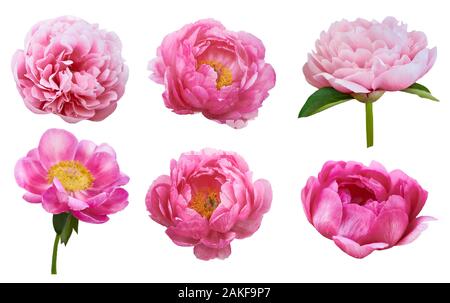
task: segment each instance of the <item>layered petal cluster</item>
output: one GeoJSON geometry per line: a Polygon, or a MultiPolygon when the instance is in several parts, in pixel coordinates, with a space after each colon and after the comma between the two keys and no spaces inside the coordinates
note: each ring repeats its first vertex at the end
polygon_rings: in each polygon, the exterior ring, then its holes
{"type": "Polygon", "coordinates": [[[323,32],[317,42],[315,51],[309,55],[307,63],[302,68],[307,81],[317,88],[332,87],[343,93],[370,93],[374,91],[399,91],[407,88],[428,72],[435,62],[437,53],[436,48],[427,49],[427,39],[424,33],[416,31],[408,32],[406,24],[400,24],[394,17],[388,17],[383,22],[369,21],[362,19],[358,19],[352,22],[345,20],[332,24],[327,32],[323,32]]]}
{"type": "Polygon", "coordinates": [[[149,68],[152,72],[151,79],[158,83],[166,85],[163,97],[166,106],[178,114],[191,114],[200,112],[206,117],[220,123],[225,123],[236,128],[244,127],[249,119],[256,117],[259,109],[268,95],[268,91],[275,85],[275,73],[272,67],[264,61],[265,49],[261,41],[251,34],[244,32],[233,32],[228,30],[218,21],[208,19],[184,26],[183,28],[166,36],[157,52],[157,58],[150,62],[149,68]]]}
{"type": "Polygon", "coordinates": [[[104,119],[116,109],[117,103],[124,93],[125,87],[128,77],[128,70],[121,55],[122,45],[117,35],[112,32],[107,32],[78,18],[65,16],[54,19],[43,21],[35,25],[28,34],[25,40],[25,49],[17,51],[12,60],[12,69],[18,89],[27,107],[32,111],[39,114],[54,113],[68,122],[73,123],[83,120],[99,121],[104,119]]]}
{"type": "Polygon", "coordinates": [[[410,243],[427,227],[426,222],[434,219],[426,216],[418,217],[427,199],[427,193],[416,181],[399,170],[388,172],[381,164],[374,162],[368,167],[356,162],[340,162],[326,162],[317,178],[311,176],[301,194],[305,213],[310,223],[324,236],[333,240],[338,247],[348,254],[356,258],[363,258],[374,251],[410,243]]]}
{"type": "Polygon", "coordinates": [[[260,226],[263,216],[269,209],[272,201],[272,191],[269,182],[262,179],[252,182],[252,177],[246,162],[238,154],[208,149],[196,152],[182,154],[178,161],[172,160],[170,176],[163,175],[153,182],[146,197],[146,205],[152,219],[162,225],[167,227],[166,232],[175,244],[182,246],[193,246],[196,257],[205,260],[217,258],[223,259],[228,257],[231,253],[231,240],[249,237],[257,231],[260,226]]]}
{"type": "Polygon", "coordinates": [[[90,223],[103,223],[109,220],[109,215],[124,209],[128,204],[128,192],[121,187],[129,182],[129,178],[120,171],[114,150],[107,144],[97,145],[90,141],[83,140],[79,142],[71,133],[58,129],[50,129],[44,133],[37,148],[33,149],[23,158],[18,161],[15,168],[15,177],[18,184],[28,192],[24,196],[25,200],[31,203],[41,203],[46,211],[53,214],[70,213],[79,220],[90,223]]]}

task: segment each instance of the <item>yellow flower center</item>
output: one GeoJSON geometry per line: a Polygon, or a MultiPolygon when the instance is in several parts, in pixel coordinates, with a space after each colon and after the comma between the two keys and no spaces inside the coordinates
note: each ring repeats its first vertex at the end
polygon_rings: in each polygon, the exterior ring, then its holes
{"type": "Polygon", "coordinates": [[[209,219],[213,213],[220,203],[220,198],[217,192],[210,190],[205,191],[200,191],[194,194],[189,204],[189,207],[194,210],[205,218],[209,219]]]}
{"type": "Polygon", "coordinates": [[[64,188],[66,190],[70,192],[81,191],[90,188],[94,180],[94,178],[89,170],[82,164],[78,161],[61,161],[50,168],[48,172],[47,179],[49,184],[53,182],[54,178],[57,178],[64,188]]]}
{"type": "Polygon", "coordinates": [[[230,69],[224,66],[220,62],[214,61],[203,61],[199,62],[200,65],[204,64],[208,65],[213,68],[217,75],[216,85],[217,89],[221,89],[222,87],[231,85],[233,82],[232,73],[230,69]]]}

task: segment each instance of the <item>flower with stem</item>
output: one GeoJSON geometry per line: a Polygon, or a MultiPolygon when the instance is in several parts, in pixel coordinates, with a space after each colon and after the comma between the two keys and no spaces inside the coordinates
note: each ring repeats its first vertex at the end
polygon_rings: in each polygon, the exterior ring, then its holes
{"type": "Polygon", "coordinates": [[[310,54],[303,70],[306,80],[319,89],[309,97],[299,113],[299,118],[310,116],[336,105],[352,100],[357,100],[365,104],[367,148],[374,145],[373,103],[382,97],[385,92],[392,91],[401,91],[417,95],[423,98],[438,101],[426,87],[416,82],[430,70],[436,60],[437,52],[436,48],[431,49],[427,48],[427,39],[424,33],[416,31],[408,32],[406,24],[400,24],[394,17],[388,17],[383,22],[371,21],[360,19],[350,22],[345,20],[332,24],[327,32],[323,32],[316,44],[316,51],[310,54]]]}
{"type": "Polygon", "coordinates": [[[50,129],[44,133],[40,140],[38,147],[29,151],[27,155],[18,161],[15,168],[15,177],[18,185],[27,191],[23,197],[27,202],[41,204],[45,211],[53,214],[53,226],[56,234],[53,248],[51,274],[57,274],[56,260],[59,243],[67,245],[73,231],[78,232],[79,220],[89,223],[100,224],[109,221],[109,215],[124,209],[128,204],[128,192],[121,187],[128,183],[129,178],[121,172],[116,157],[115,151],[107,144],[96,145],[95,143],[86,140],[78,141],[72,133],[60,129],[50,129]]]}

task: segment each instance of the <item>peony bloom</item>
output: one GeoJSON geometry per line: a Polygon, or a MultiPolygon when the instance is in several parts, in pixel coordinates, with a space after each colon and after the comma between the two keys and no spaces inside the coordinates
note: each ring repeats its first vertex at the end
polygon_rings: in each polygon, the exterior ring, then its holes
{"type": "Polygon", "coordinates": [[[208,260],[216,258],[225,259],[231,254],[231,240],[249,237],[257,231],[260,226],[263,215],[269,210],[272,199],[272,190],[269,182],[262,179],[252,182],[252,177],[246,162],[238,155],[234,153],[213,150],[207,150],[182,154],[178,161],[172,160],[170,176],[163,175],[154,181],[149,190],[146,197],[146,205],[152,219],[158,223],[167,227],[166,233],[174,243],[180,246],[194,246],[194,253],[198,259],[208,260]]]}
{"type": "Polygon", "coordinates": [[[83,120],[99,121],[104,119],[116,109],[118,100],[123,96],[128,76],[128,70],[121,55],[121,43],[116,34],[99,29],[97,25],[92,25],[83,20],[77,18],[65,16],[37,23],[31,30],[25,39],[25,49],[17,51],[12,60],[12,68],[17,87],[27,107],[32,111],[39,114],[52,113],[57,114],[67,122],[74,123],[83,120]]]}
{"type": "Polygon", "coordinates": [[[311,116],[329,108],[350,100],[355,99],[365,104],[366,124],[366,135],[367,147],[373,146],[374,139],[373,103],[381,98],[386,91],[400,91],[417,95],[422,98],[438,101],[431,93],[427,87],[416,82],[420,78],[428,72],[436,60],[437,50],[427,48],[427,40],[425,34],[421,32],[407,32],[407,25],[401,24],[393,17],[388,17],[382,23],[361,19],[351,22],[345,20],[332,24],[328,32],[323,32],[320,38],[316,43],[316,51],[309,55],[308,62],[303,66],[303,71],[308,82],[319,89],[308,98],[299,113],[299,118],[311,116]]]}
{"type": "Polygon", "coordinates": [[[427,192],[414,180],[401,171],[396,170],[389,173],[381,164],[374,162],[368,167],[356,162],[344,162],[326,162],[317,178],[311,176],[302,192],[302,199],[304,210],[309,221],[323,236],[333,240],[338,247],[348,254],[356,258],[362,258],[377,250],[386,249],[394,246],[407,244],[416,239],[427,226],[425,222],[435,219],[427,216],[417,217],[426,202],[427,192]]]}
{"type": "Polygon", "coordinates": [[[394,17],[388,17],[382,23],[361,19],[351,22],[345,20],[332,24],[328,31],[322,33],[320,38],[316,43],[316,51],[309,55],[308,60],[303,69],[307,81],[316,88],[331,87],[343,93],[370,93],[376,91],[399,91],[408,88],[429,71],[436,59],[437,50],[427,48],[427,39],[424,33],[416,31],[408,32],[406,24],[400,24],[394,17]]]}
{"type": "Polygon", "coordinates": [[[150,62],[149,68],[153,73],[150,78],[160,84],[164,84],[166,89],[163,95],[165,105],[178,114],[192,114],[200,111],[205,117],[220,123],[225,123],[235,128],[240,128],[245,126],[248,120],[255,118],[262,103],[268,97],[268,91],[275,86],[275,73],[271,65],[264,62],[265,52],[264,46],[260,40],[249,33],[228,31],[220,22],[213,20],[200,20],[166,36],[157,52],[157,58],[150,62]]]}
{"type": "Polygon", "coordinates": [[[124,209],[128,204],[128,192],[121,187],[129,182],[129,178],[120,171],[114,150],[107,144],[97,145],[90,141],[78,141],[71,133],[58,129],[50,129],[43,134],[37,148],[33,149],[23,158],[18,161],[15,168],[15,177],[18,185],[27,191],[23,198],[30,203],[41,203],[46,211],[53,214],[53,226],[56,233],[53,251],[51,273],[56,274],[57,251],[59,242],[67,244],[73,231],[78,232],[78,220],[90,223],[103,223],[109,220],[108,216],[124,209]]]}
{"type": "Polygon", "coordinates": [[[90,141],[78,141],[72,134],[66,131],[57,129],[50,129],[44,133],[37,148],[32,150],[23,158],[18,161],[15,168],[15,177],[18,185],[27,191],[23,198],[27,201],[33,203],[41,203],[46,211],[53,214],[70,213],[79,220],[90,223],[103,223],[109,220],[108,215],[115,213],[125,208],[128,204],[128,192],[121,187],[129,182],[129,178],[120,171],[114,150],[108,144],[96,145],[90,141]]]}

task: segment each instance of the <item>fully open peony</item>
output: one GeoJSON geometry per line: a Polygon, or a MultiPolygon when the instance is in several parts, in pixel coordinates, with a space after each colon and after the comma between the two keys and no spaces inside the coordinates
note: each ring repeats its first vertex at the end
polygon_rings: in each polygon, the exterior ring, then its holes
{"type": "Polygon", "coordinates": [[[27,191],[23,198],[27,201],[33,203],[40,203],[47,212],[54,214],[69,213],[79,220],[90,223],[103,223],[109,220],[108,216],[125,208],[128,204],[128,192],[121,187],[129,182],[129,178],[120,171],[114,150],[107,144],[97,145],[90,141],[83,140],[79,142],[71,133],[58,129],[50,129],[44,133],[37,148],[33,149],[23,158],[18,161],[15,168],[15,177],[18,184],[27,191]]]}
{"type": "Polygon", "coordinates": [[[389,173],[381,164],[374,162],[368,167],[356,162],[330,162],[325,163],[317,178],[311,176],[301,194],[305,213],[310,223],[324,236],[333,240],[338,247],[348,254],[356,258],[362,258],[377,250],[386,249],[394,246],[407,244],[415,240],[427,226],[425,222],[433,219],[432,217],[418,216],[424,206],[427,199],[427,192],[414,180],[401,171],[396,170],[389,173]]]}
{"type": "Polygon", "coordinates": [[[275,85],[275,73],[272,67],[264,61],[265,49],[261,41],[251,34],[244,32],[234,32],[227,30],[220,22],[213,20],[200,20],[166,36],[157,52],[157,58],[150,62],[149,68],[153,73],[150,77],[157,83],[166,85],[163,97],[166,106],[178,114],[191,114],[200,112],[206,117],[220,123],[225,123],[236,128],[244,127],[249,120],[257,116],[258,110],[268,95],[268,91],[275,85]]]}
{"type": "Polygon", "coordinates": [[[26,105],[32,112],[40,114],[51,113],[58,115],[66,121],[72,123],[84,120],[100,121],[110,115],[117,107],[117,103],[124,93],[129,71],[121,55],[121,43],[116,34],[99,29],[97,25],[90,24],[83,20],[73,17],[66,16],[40,22],[33,27],[26,37],[24,50],[17,51],[12,60],[12,68],[17,87],[26,105]]]}
{"type": "Polygon", "coordinates": [[[207,260],[216,258],[225,259],[232,253],[230,243],[234,240],[248,237],[257,231],[260,226],[263,216],[269,209],[272,201],[272,190],[268,181],[260,179],[253,183],[250,170],[245,162],[238,154],[208,149],[196,152],[182,154],[178,161],[172,160],[170,176],[163,175],[154,181],[150,188],[146,197],[146,205],[152,219],[167,228],[166,232],[175,244],[182,246],[193,246],[195,255],[200,259],[207,260]]]}

